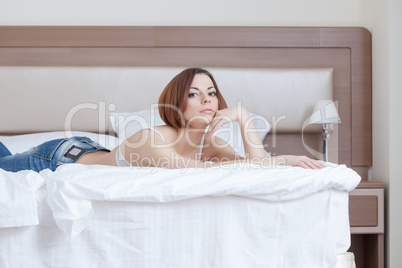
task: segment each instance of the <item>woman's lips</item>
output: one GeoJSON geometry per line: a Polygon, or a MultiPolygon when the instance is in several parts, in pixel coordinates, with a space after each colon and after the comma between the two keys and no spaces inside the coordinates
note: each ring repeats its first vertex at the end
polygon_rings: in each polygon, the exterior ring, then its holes
{"type": "Polygon", "coordinates": [[[214,113],[214,110],[210,109],[203,109],[205,110],[201,110],[200,113],[214,113]]]}

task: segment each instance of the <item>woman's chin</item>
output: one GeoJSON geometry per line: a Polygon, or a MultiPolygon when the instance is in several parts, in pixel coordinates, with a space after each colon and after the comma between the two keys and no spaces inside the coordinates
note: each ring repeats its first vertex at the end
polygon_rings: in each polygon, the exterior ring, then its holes
{"type": "Polygon", "coordinates": [[[202,114],[202,116],[197,116],[192,118],[192,120],[187,120],[187,123],[189,123],[189,127],[194,128],[205,129],[212,121],[214,117],[212,114],[202,114]]]}

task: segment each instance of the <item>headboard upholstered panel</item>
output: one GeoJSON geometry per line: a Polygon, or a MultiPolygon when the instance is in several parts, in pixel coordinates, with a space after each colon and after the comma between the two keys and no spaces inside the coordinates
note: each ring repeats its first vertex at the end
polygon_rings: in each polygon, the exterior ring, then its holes
{"type": "MultiPolygon", "coordinates": [[[[234,69],[233,73],[244,71],[268,69],[331,70],[332,78],[333,97],[338,103],[338,108],[342,121],[337,130],[337,162],[346,164],[357,169],[366,169],[371,165],[372,151],[371,138],[371,36],[364,28],[242,27],[139,27],[43,26],[0,26],[0,70],[3,76],[7,75],[3,72],[11,68],[43,70],[47,68],[101,68],[107,69],[140,67],[153,68],[181,68],[193,66],[220,69],[234,69]]],[[[38,85],[27,86],[26,91],[17,94],[0,82],[2,102],[0,113],[0,134],[16,134],[22,132],[60,130],[60,124],[43,126],[39,121],[46,120],[34,110],[56,110],[64,99],[58,94],[52,95],[51,91],[43,95],[38,85]],[[52,99],[53,107],[41,107],[40,98],[52,99]],[[17,105],[29,96],[32,105],[17,105]]],[[[305,142],[318,150],[320,134],[279,128],[266,137],[265,142],[270,146],[267,150],[277,153],[308,153],[305,148],[305,142]]],[[[287,99],[282,96],[277,101],[286,105],[287,99]]],[[[268,92],[261,99],[271,99],[273,95],[268,92]]],[[[107,106],[109,100],[99,95],[99,101],[104,101],[107,106]]],[[[248,95],[259,91],[252,89],[247,89],[248,95]]],[[[119,102],[127,102],[123,95],[119,102]]],[[[264,107],[258,106],[258,111],[264,111],[264,107]]],[[[78,94],[72,88],[70,94],[78,94]]],[[[88,88],[90,92],[97,88],[88,88]]]]}
{"type": "MultiPolygon", "coordinates": [[[[98,132],[104,132],[108,130],[107,123],[110,112],[128,112],[150,109],[152,104],[158,104],[158,97],[164,88],[173,77],[185,68],[169,67],[0,67],[0,88],[8,89],[7,98],[15,109],[12,119],[7,113],[1,113],[0,118],[3,123],[1,127],[4,132],[36,132],[58,130],[64,130],[70,127],[83,131],[98,132]],[[53,107],[57,102],[57,110],[53,107]]],[[[232,68],[206,68],[213,74],[224,97],[229,106],[240,105],[246,107],[249,111],[263,116],[275,124],[276,133],[283,133],[320,132],[321,128],[317,125],[313,125],[303,128],[312,112],[316,102],[322,99],[333,99],[332,79],[333,68],[308,69],[278,69],[252,68],[248,69],[232,68]],[[286,105],[277,99],[286,99],[286,105]]],[[[12,106],[7,109],[12,110],[12,106]]]]}

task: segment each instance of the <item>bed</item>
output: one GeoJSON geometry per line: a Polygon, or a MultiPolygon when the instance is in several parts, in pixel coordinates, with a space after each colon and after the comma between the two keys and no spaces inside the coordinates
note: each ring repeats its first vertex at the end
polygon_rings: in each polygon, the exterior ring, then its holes
{"type": "MultiPolygon", "coordinates": [[[[162,124],[154,115],[154,103],[165,84],[181,69],[192,66],[205,67],[213,73],[227,102],[231,105],[241,104],[251,111],[266,150],[270,155],[297,154],[321,159],[321,128],[308,123],[315,103],[321,99],[335,99],[342,122],[332,127],[329,145],[329,168],[315,171],[292,167],[259,167],[252,165],[233,165],[206,170],[168,170],[160,168],[123,168],[100,166],[66,165],[54,171],[8,173],[0,170],[0,189],[8,189],[0,200],[0,267],[309,267],[354,267],[353,254],[347,252],[351,244],[348,209],[348,193],[366,179],[371,162],[371,42],[369,32],[362,28],[210,27],[74,27],[9,26],[0,28],[0,86],[2,101],[0,116],[0,139],[15,154],[48,139],[75,135],[87,135],[111,149],[144,125],[162,124]]],[[[237,152],[243,153],[237,135],[227,137],[237,152]]],[[[219,134],[225,137],[229,132],[223,128],[219,134]]]]}

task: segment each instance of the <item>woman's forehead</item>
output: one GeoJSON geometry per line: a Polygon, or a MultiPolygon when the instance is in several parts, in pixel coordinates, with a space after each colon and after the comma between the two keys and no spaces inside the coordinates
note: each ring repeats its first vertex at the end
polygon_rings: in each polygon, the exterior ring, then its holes
{"type": "Polygon", "coordinates": [[[205,86],[206,85],[213,85],[213,82],[209,76],[205,74],[196,74],[193,79],[191,86],[201,85],[205,86]]]}

